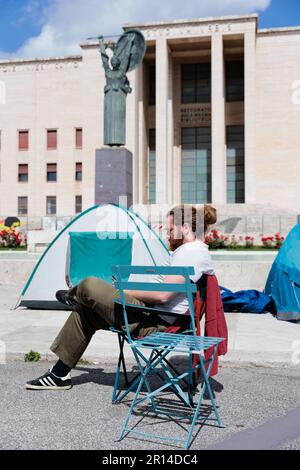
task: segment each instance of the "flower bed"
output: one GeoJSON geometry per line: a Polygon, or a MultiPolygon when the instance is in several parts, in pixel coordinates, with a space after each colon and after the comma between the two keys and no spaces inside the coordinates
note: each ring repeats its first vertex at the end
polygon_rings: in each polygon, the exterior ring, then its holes
{"type": "Polygon", "coordinates": [[[273,236],[261,236],[262,245],[254,245],[255,238],[249,235],[243,236],[230,235],[220,234],[217,230],[213,229],[205,238],[205,243],[213,250],[219,249],[238,250],[263,250],[267,249],[278,250],[282,245],[284,238],[278,232],[273,236]]]}
{"type": "Polygon", "coordinates": [[[0,227],[0,249],[26,249],[27,245],[27,234],[20,231],[20,226],[16,225],[11,227],[7,227],[2,224],[0,227]]]}
{"type": "Polygon", "coordinates": [[[284,237],[281,236],[280,233],[276,233],[273,237],[271,236],[263,236],[261,239],[262,243],[265,248],[280,249],[284,240],[284,237]]]}

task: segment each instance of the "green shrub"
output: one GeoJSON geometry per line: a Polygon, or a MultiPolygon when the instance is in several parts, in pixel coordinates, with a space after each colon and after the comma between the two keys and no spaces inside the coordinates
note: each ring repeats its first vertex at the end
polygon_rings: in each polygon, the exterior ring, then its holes
{"type": "Polygon", "coordinates": [[[26,362],[38,362],[40,360],[41,356],[39,352],[37,352],[30,350],[30,352],[26,354],[25,353],[24,360],[26,362]]]}

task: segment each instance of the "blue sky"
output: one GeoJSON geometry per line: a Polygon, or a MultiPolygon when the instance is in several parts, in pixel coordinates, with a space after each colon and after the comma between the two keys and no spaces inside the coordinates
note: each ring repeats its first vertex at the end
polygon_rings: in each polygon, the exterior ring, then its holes
{"type": "Polygon", "coordinates": [[[174,19],[249,13],[258,11],[260,15],[259,28],[265,28],[300,25],[300,0],[200,0],[156,0],[152,0],[149,5],[149,0],[0,0],[0,58],[9,58],[14,56],[23,57],[29,56],[33,57],[79,53],[78,43],[87,37],[100,34],[119,33],[121,23],[156,21],[162,19],[174,19]]]}
{"type": "Polygon", "coordinates": [[[268,8],[264,11],[260,13],[259,24],[259,28],[285,27],[286,26],[300,26],[300,4],[299,0],[273,0],[268,8]]]}
{"type": "Polygon", "coordinates": [[[0,0],[0,49],[9,52],[13,52],[20,48],[26,39],[39,34],[42,26],[39,22],[37,18],[32,18],[27,13],[26,8],[30,3],[26,0],[0,0]]]}

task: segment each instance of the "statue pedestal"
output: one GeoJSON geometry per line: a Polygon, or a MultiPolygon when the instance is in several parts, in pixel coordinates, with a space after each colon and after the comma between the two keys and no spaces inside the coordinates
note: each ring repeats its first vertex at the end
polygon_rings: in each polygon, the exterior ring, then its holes
{"type": "Polygon", "coordinates": [[[96,150],[95,184],[95,204],[101,204],[110,203],[126,205],[130,207],[133,202],[132,164],[132,153],[125,148],[103,148],[96,150]],[[127,198],[127,205],[124,199],[125,195],[127,198]],[[123,196],[123,200],[118,199],[123,196]]]}

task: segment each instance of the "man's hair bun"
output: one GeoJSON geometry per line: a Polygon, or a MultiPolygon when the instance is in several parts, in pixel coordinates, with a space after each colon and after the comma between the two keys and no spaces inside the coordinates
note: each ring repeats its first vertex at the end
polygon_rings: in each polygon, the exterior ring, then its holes
{"type": "Polygon", "coordinates": [[[217,219],[217,212],[215,208],[210,205],[204,205],[204,221],[205,225],[212,225],[216,223],[217,219]]]}

